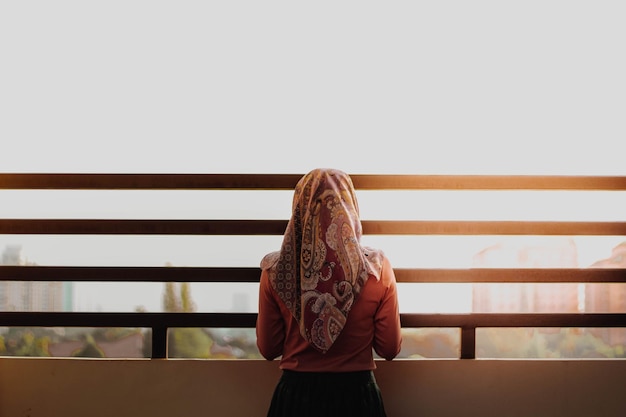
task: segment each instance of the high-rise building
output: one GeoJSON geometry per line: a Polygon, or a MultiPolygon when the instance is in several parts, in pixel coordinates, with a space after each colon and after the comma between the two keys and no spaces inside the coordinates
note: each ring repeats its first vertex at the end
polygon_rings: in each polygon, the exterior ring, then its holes
{"type": "MultiPolygon", "coordinates": [[[[586,287],[586,311],[593,313],[622,313],[626,312],[626,284],[622,283],[610,283],[608,284],[588,284],[586,287]]],[[[597,261],[590,266],[592,268],[614,268],[626,270],[626,240],[613,248],[612,252],[608,258],[597,261]]],[[[591,330],[595,335],[600,336],[611,345],[626,345],[626,333],[624,329],[614,328],[599,328],[591,330]]]]}
{"type": "MultiPolygon", "coordinates": [[[[485,284],[478,283],[473,285],[473,311],[483,313],[532,313],[536,312],[547,313],[573,313],[580,312],[585,295],[575,283],[519,283],[485,284]]],[[[563,238],[545,240],[525,241],[519,244],[498,244],[488,247],[474,256],[473,266],[477,268],[574,268],[578,267],[577,247],[571,239],[563,238]]]]}
{"type": "MultiPolygon", "coordinates": [[[[21,281],[0,281],[0,311],[68,311],[72,309],[72,283],[68,282],[43,282],[21,281]]],[[[18,265],[22,266],[35,265],[32,263],[28,262],[23,254],[22,247],[18,245],[10,245],[5,247],[1,257],[1,264],[6,265],[18,265]]]]}

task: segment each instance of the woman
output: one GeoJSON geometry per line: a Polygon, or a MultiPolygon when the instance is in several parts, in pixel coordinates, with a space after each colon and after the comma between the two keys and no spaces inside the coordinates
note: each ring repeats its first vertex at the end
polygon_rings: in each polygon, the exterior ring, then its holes
{"type": "Polygon", "coordinates": [[[291,216],[279,251],[266,255],[261,262],[259,309],[256,331],[259,351],[269,361],[281,356],[280,364],[283,374],[275,389],[267,417],[360,416],[382,417],[386,416],[380,391],[373,374],[375,367],[373,351],[386,360],[392,360],[401,350],[401,333],[395,276],[391,264],[382,251],[362,246],[360,242],[362,231],[355,191],[350,177],[342,171],[330,169],[316,169],[304,176],[296,185],[291,216]]]}

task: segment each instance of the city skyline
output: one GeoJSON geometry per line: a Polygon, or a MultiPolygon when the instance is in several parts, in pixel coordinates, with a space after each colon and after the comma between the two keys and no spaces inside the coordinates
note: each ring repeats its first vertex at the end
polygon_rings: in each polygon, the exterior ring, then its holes
{"type": "MultiPolygon", "coordinates": [[[[4,197],[0,210],[0,218],[103,218],[208,219],[288,219],[293,191],[265,191],[243,192],[188,190],[179,192],[165,191],[130,191],[0,190],[0,198],[4,197]]],[[[280,246],[281,236],[173,236],[0,235],[0,248],[19,244],[27,261],[41,265],[92,266],[230,266],[257,267],[262,256],[280,246]]],[[[519,220],[622,221],[626,208],[626,192],[441,191],[394,192],[356,191],[363,219],[470,220],[519,220]],[[590,197],[596,201],[592,211],[587,204],[590,197]]],[[[473,257],[485,248],[499,243],[509,245],[561,242],[569,237],[544,236],[388,236],[365,235],[363,244],[384,249],[397,268],[468,268],[473,266],[473,257]]],[[[78,311],[133,311],[136,307],[159,312],[163,283],[75,283],[73,308],[78,311]]],[[[466,312],[472,308],[468,285],[422,285],[418,293],[411,284],[402,285],[405,306],[420,305],[422,311],[466,312]]],[[[193,283],[192,288],[200,309],[206,311],[230,311],[234,302],[246,311],[256,311],[256,284],[193,283]]],[[[580,267],[586,267],[609,256],[613,247],[625,240],[625,236],[572,236],[577,248],[577,261],[580,267]]]]}
{"type": "MultiPolygon", "coordinates": [[[[139,308],[154,312],[161,311],[164,283],[124,283],[120,282],[100,283],[86,283],[78,282],[72,284],[69,291],[67,286],[62,287],[63,294],[72,294],[72,311],[134,311],[139,308]]],[[[546,258],[554,257],[554,253],[568,251],[568,245],[573,244],[573,257],[571,261],[559,261],[548,264],[540,259],[541,267],[585,268],[609,258],[611,254],[610,250],[603,256],[586,265],[579,264],[578,255],[579,249],[574,238],[564,238],[554,239],[517,240],[513,239],[473,251],[469,248],[467,264],[452,266],[461,268],[478,267],[528,267],[521,264],[512,262],[506,252],[517,251],[528,249],[544,251],[546,258]],[[489,261],[476,261],[487,251],[495,250],[500,253],[504,249],[505,256],[497,256],[489,261]]],[[[403,312],[450,313],[460,313],[473,311],[472,284],[421,284],[399,283],[399,295],[403,312]]],[[[256,308],[258,285],[254,283],[191,283],[192,294],[198,311],[212,312],[227,311],[256,312],[256,308]]],[[[23,264],[38,264],[27,257],[20,246],[5,246],[3,252],[20,250],[23,264]]],[[[621,237],[613,237],[614,248],[626,241],[621,237]]],[[[451,267],[450,265],[426,266],[413,264],[413,267],[451,267]]]]}

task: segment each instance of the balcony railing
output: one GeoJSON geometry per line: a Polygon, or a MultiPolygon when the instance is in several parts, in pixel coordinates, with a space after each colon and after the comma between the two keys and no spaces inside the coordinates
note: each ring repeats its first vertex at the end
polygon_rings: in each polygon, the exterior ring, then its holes
{"type": "MultiPolygon", "coordinates": [[[[281,174],[0,174],[0,189],[51,190],[292,190],[301,175],[281,174]]],[[[0,234],[79,235],[282,235],[288,220],[170,219],[6,219],[0,219],[0,234]]],[[[139,327],[152,329],[152,358],[167,358],[167,329],[179,327],[203,327],[250,328],[255,326],[256,313],[110,313],[64,312],[0,312],[0,326],[77,327],[139,327]]],[[[200,282],[255,283],[261,274],[258,268],[242,267],[219,267],[19,266],[1,265],[0,281],[200,282]]],[[[626,191],[626,177],[547,176],[352,175],[355,188],[365,190],[567,190],[626,191]]],[[[407,221],[363,220],[363,234],[368,235],[579,235],[626,236],[626,222],[552,221],[407,221]]],[[[404,314],[400,317],[404,328],[461,328],[461,359],[476,358],[476,329],[490,327],[626,327],[626,314],[622,313],[442,314],[404,314]]],[[[397,281],[403,283],[626,283],[625,269],[569,269],[565,268],[531,269],[481,268],[459,269],[396,268],[397,281]]]]}

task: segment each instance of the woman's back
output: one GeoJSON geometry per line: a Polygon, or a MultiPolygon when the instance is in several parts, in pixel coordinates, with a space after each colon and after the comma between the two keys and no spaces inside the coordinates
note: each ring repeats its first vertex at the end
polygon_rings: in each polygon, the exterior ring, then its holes
{"type": "Polygon", "coordinates": [[[299,324],[288,309],[281,303],[270,285],[267,270],[262,273],[260,295],[267,299],[260,304],[273,303],[281,312],[281,317],[261,311],[257,325],[258,333],[257,344],[262,355],[268,359],[273,359],[281,355],[280,368],[301,371],[336,372],[344,372],[375,369],[372,348],[380,356],[386,359],[392,359],[399,353],[401,342],[400,326],[398,311],[396,282],[392,267],[385,256],[380,280],[371,276],[363,288],[348,317],[342,332],[328,352],[322,353],[312,347],[301,335],[299,324]],[[276,323],[282,319],[285,323],[284,334],[284,341],[275,337],[270,329],[276,327],[276,323]]]}
{"type": "Polygon", "coordinates": [[[304,176],[296,185],[291,216],[284,234],[280,250],[266,255],[261,262],[261,277],[257,326],[257,344],[262,355],[270,360],[282,355],[280,363],[283,373],[274,391],[268,417],[358,416],[385,417],[385,412],[381,394],[373,374],[374,365],[373,350],[390,361],[399,353],[401,340],[395,276],[390,263],[382,251],[362,246],[360,242],[362,231],[355,191],[350,177],[341,171],[329,169],[316,169],[304,176]]]}

